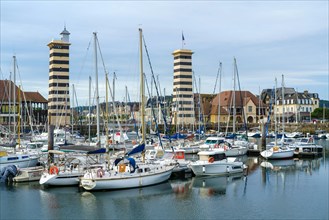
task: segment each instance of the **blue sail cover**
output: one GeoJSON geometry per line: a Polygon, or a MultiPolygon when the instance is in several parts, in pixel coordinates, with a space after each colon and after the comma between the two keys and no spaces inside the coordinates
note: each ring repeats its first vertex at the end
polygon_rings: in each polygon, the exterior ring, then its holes
{"type": "Polygon", "coordinates": [[[182,134],[178,133],[174,133],[176,134],[169,136],[165,136],[162,138],[169,139],[183,139],[187,138],[187,135],[182,134]]]}
{"type": "Polygon", "coordinates": [[[87,154],[99,154],[106,153],[106,149],[104,148],[100,148],[92,151],[88,151],[87,154]]]}
{"type": "Polygon", "coordinates": [[[120,158],[122,157],[115,159],[114,164],[116,167],[118,163],[124,159],[125,158],[120,158]]]}
{"type": "Polygon", "coordinates": [[[195,132],[195,133],[200,134],[204,134],[204,127],[202,124],[201,128],[197,129],[195,132]]]}
{"type": "Polygon", "coordinates": [[[144,152],[145,146],[144,142],[143,144],[140,144],[132,149],[132,150],[125,155],[130,156],[134,154],[141,153],[143,150],[144,152]]]}
{"type": "Polygon", "coordinates": [[[128,161],[129,159],[129,162],[135,171],[136,165],[135,159],[131,158],[127,158],[128,161]]]}

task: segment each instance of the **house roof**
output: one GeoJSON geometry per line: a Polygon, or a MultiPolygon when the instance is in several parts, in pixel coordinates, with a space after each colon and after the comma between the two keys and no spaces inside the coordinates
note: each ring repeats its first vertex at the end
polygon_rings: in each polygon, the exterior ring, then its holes
{"type": "Polygon", "coordinates": [[[234,93],[235,95],[235,106],[243,106],[250,100],[257,106],[259,106],[259,102],[262,107],[264,105],[261,101],[260,103],[259,100],[257,97],[250,92],[248,91],[234,91],[230,90],[228,91],[224,91],[218,94],[217,95],[217,96],[213,98],[212,103],[213,106],[218,106],[219,96],[220,94],[220,105],[223,106],[229,106],[231,105],[231,101],[233,98],[234,93]]]}
{"type": "Polygon", "coordinates": [[[15,88],[15,91],[16,101],[18,101],[20,96],[21,101],[22,100],[24,100],[24,95],[27,102],[43,103],[47,103],[48,101],[38,92],[24,92],[11,81],[7,80],[0,80],[0,102],[8,102],[10,98],[10,101],[14,101],[13,93],[14,89],[13,88],[15,88]],[[9,91],[11,87],[12,89],[12,91],[10,95],[9,91]]]}
{"type": "Polygon", "coordinates": [[[37,91],[38,92],[24,92],[25,96],[26,96],[26,100],[29,101],[37,103],[46,103],[49,101],[47,100],[37,91]]]}

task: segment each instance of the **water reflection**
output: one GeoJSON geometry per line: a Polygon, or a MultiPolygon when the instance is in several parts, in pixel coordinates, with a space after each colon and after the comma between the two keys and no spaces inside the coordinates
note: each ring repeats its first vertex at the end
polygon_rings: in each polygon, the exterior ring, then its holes
{"type": "Polygon", "coordinates": [[[203,197],[208,197],[220,195],[224,195],[226,194],[227,186],[235,181],[243,181],[244,179],[242,174],[238,175],[228,176],[220,176],[212,177],[214,176],[200,177],[194,177],[192,180],[192,187],[196,188],[199,195],[203,197]]]}
{"type": "Polygon", "coordinates": [[[302,171],[306,173],[311,175],[313,171],[318,170],[320,169],[321,163],[324,159],[323,157],[319,157],[321,158],[307,159],[295,159],[277,160],[265,161],[261,162],[261,165],[263,169],[269,169],[275,172],[276,171],[284,171],[282,170],[289,171],[290,173],[294,172],[298,172],[302,171]]]}
{"type": "Polygon", "coordinates": [[[318,172],[324,159],[323,156],[319,158],[309,159],[297,159],[279,160],[275,160],[265,161],[261,162],[262,172],[262,180],[264,186],[268,185],[271,186],[276,186],[276,189],[281,188],[284,190],[286,189],[286,183],[296,185],[303,184],[299,180],[301,175],[304,176],[308,176],[313,175],[314,172],[318,172]]]}

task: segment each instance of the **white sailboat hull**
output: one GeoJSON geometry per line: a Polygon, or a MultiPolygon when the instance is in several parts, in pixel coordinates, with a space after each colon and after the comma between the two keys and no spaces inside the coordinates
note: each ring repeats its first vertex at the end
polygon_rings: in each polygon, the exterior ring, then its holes
{"type": "Polygon", "coordinates": [[[39,182],[41,185],[58,186],[69,186],[78,185],[79,183],[79,178],[84,174],[80,172],[66,172],[68,173],[64,173],[54,174],[44,173],[41,177],[39,182]]]}
{"type": "Polygon", "coordinates": [[[80,180],[80,184],[84,189],[89,190],[102,190],[123,189],[141,187],[153,185],[161,183],[167,181],[172,173],[174,166],[170,166],[166,167],[163,166],[161,170],[159,167],[159,171],[153,171],[146,173],[136,174],[138,173],[119,173],[115,175],[114,174],[108,175],[110,173],[106,173],[104,177],[98,177],[91,173],[85,174],[80,180]]]}
{"type": "Polygon", "coordinates": [[[274,151],[271,149],[267,150],[261,152],[261,156],[268,159],[280,159],[289,158],[293,157],[294,153],[294,150],[292,149],[286,150],[282,150],[274,151]]]}

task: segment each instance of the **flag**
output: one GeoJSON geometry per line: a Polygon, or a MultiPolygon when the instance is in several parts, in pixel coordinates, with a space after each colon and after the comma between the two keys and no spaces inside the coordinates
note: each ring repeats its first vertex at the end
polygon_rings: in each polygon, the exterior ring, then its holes
{"type": "Polygon", "coordinates": [[[183,32],[182,33],[182,48],[184,48],[185,42],[185,38],[183,32]]]}

